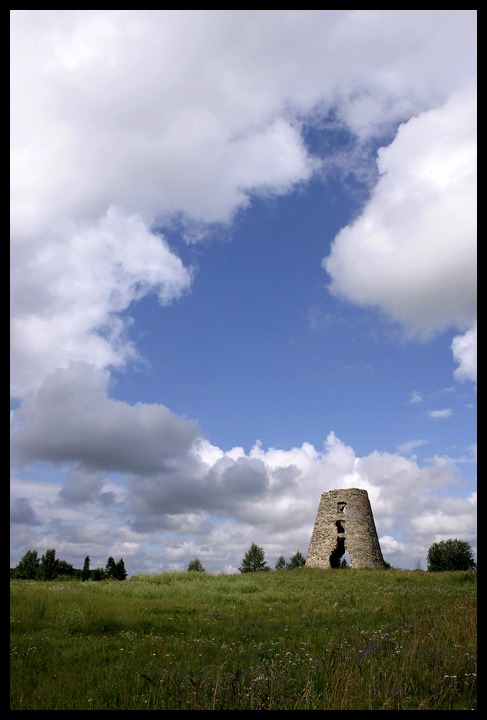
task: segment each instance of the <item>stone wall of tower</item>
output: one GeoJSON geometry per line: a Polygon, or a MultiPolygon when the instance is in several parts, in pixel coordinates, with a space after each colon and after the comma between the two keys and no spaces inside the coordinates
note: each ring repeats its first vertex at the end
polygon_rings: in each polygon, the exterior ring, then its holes
{"type": "Polygon", "coordinates": [[[332,490],[322,494],[319,505],[306,561],[306,567],[332,568],[337,566],[346,549],[351,557],[351,567],[356,568],[366,567],[381,568],[385,566],[378,538],[369,498],[366,490],[354,488],[339,490],[332,490]]]}

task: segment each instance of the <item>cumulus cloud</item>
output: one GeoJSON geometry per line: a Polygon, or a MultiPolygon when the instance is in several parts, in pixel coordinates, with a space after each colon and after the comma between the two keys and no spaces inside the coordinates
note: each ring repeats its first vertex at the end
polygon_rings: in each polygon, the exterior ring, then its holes
{"type": "Polygon", "coordinates": [[[13,245],[11,288],[11,367],[13,395],[19,397],[38,387],[44,378],[58,368],[66,368],[70,362],[85,361],[101,368],[110,366],[121,367],[130,359],[137,357],[137,351],[127,334],[130,320],[119,315],[146,294],[154,293],[162,305],[178,298],[191,287],[192,273],[170,249],[162,236],[150,231],[142,219],[135,215],[127,216],[119,209],[111,207],[95,225],[68,225],[61,231],[13,245]]]}
{"type": "Polygon", "coordinates": [[[473,326],[462,335],[458,335],[454,337],[451,345],[454,359],[458,366],[454,372],[455,378],[460,381],[468,380],[477,381],[477,322],[473,326]]]}
{"type": "Polygon", "coordinates": [[[17,461],[25,463],[34,460],[43,460],[53,463],[76,462],[91,470],[120,471],[130,473],[156,472],[177,456],[185,453],[197,434],[197,423],[176,415],[163,405],[138,403],[132,406],[108,397],[110,374],[83,363],[75,363],[65,370],[60,369],[48,376],[37,393],[25,400],[12,414],[12,453],[17,461]]]}
{"type": "MultiPolygon", "coordinates": [[[[13,57],[15,125],[13,186],[14,190],[13,217],[18,231],[45,224],[62,215],[96,219],[114,203],[140,215],[147,221],[168,213],[183,213],[206,222],[228,221],[237,208],[248,201],[244,190],[265,186],[286,187],[308,175],[307,159],[299,135],[284,118],[272,119],[282,100],[283,88],[267,94],[273,79],[259,78],[260,58],[246,57],[250,50],[241,23],[256,24],[248,13],[213,13],[96,11],[78,12],[13,13],[13,57]],[[46,149],[56,151],[58,163],[51,163],[46,149]],[[38,173],[25,173],[26,168],[38,168],[38,173]],[[231,40],[237,31],[239,42],[231,40]],[[62,198],[56,195],[62,184],[62,198]]],[[[270,31],[269,19],[258,32],[270,31]]]]}
{"type": "Polygon", "coordinates": [[[11,523],[18,524],[39,525],[40,522],[35,512],[29,499],[24,497],[16,497],[11,498],[10,517],[11,523]]]}
{"type": "Polygon", "coordinates": [[[359,217],[340,231],[334,241],[330,253],[322,262],[331,279],[330,288],[332,293],[360,305],[377,307],[389,317],[401,323],[409,334],[425,336],[449,326],[460,328],[469,327],[476,315],[476,84],[470,80],[463,88],[453,93],[444,105],[423,113],[401,125],[393,142],[378,152],[379,180],[370,200],[359,217]]]}
{"type": "MultiPolygon", "coordinates": [[[[55,464],[64,483],[12,479],[12,515],[18,524],[13,536],[13,552],[37,538],[37,547],[53,546],[79,565],[85,555],[97,557],[113,548],[131,558],[139,569],[181,569],[193,554],[204,558],[209,570],[237,569],[243,548],[256,541],[264,545],[271,562],[284,552],[290,555],[298,548],[306,553],[321,493],[330,489],[358,486],[368,490],[380,536],[384,535],[388,562],[413,565],[412,549],[425,552],[432,538],[442,533],[448,514],[465,510],[465,505],[443,503],[441,514],[436,514],[439,496],[444,499],[449,486],[459,484],[459,474],[454,460],[435,457],[422,468],[413,457],[375,451],[361,458],[331,431],[320,449],[309,443],[286,450],[263,447],[258,441],[248,453],[238,447],[224,451],[203,437],[195,422],[174,415],[162,405],[138,403],[132,406],[110,398],[110,373],[79,362],[48,377],[35,396],[27,398],[12,415],[12,451],[14,460],[23,463],[45,461],[55,464]],[[425,517],[428,529],[418,542],[414,519],[425,517]],[[386,537],[398,532],[415,540],[394,542],[386,537]],[[85,518],[96,518],[100,526],[95,533],[85,518]],[[109,479],[114,472],[119,481],[109,479]],[[157,565],[164,556],[164,566],[157,565]]],[[[413,441],[408,449],[423,442],[413,441]]]]}
{"type": "Polygon", "coordinates": [[[227,220],[245,199],[245,191],[262,185],[283,188],[309,174],[306,153],[288,121],[297,109],[302,116],[321,104],[338,107],[349,128],[368,137],[382,123],[400,120],[445,99],[475,68],[475,13],[440,11],[397,12],[391,11],[112,11],[12,11],[13,172],[13,215],[18,229],[41,226],[58,215],[99,217],[114,203],[147,219],[164,212],[184,212],[208,221],[227,220]]]}
{"type": "MultiPolygon", "coordinates": [[[[265,449],[258,442],[247,455],[241,447],[225,452],[199,437],[177,456],[165,457],[165,466],[153,469],[126,463],[125,471],[120,471],[124,458],[118,460],[117,469],[125,479],[123,486],[111,484],[100,467],[112,465],[94,451],[89,457],[99,459],[100,470],[82,468],[68,469],[65,486],[41,481],[29,484],[20,480],[12,483],[12,493],[17,513],[33,523],[30,509],[35,515],[40,539],[48,526],[57,535],[56,545],[79,555],[105,551],[107,546],[127,547],[138,567],[158,568],[158,558],[164,557],[165,567],[182,568],[194,554],[205,559],[209,570],[236,569],[246,547],[253,541],[264,545],[269,561],[273,562],[283,553],[291,555],[298,548],[306,554],[321,493],[330,489],[358,486],[368,490],[380,538],[384,537],[385,558],[394,564],[413,566],[420,546],[424,557],[428,546],[444,529],[448,517],[462,518],[471,506],[471,499],[449,498],[448,487],[460,485],[456,464],[448,458],[434,458],[422,468],[415,459],[377,451],[359,458],[351,448],[330,432],[321,450],[307,443],[289,450],[265,449]],[[95,533],[85,527],[87,512],[89,517],[99,517],[101,525],[95,533]],[[108,501],[104,497],[110,490],[118,497],[108,501]],[[403,540],[386,539],[399,532],[403,540]],[[147,555],[147,542],[151,550],[151,559],[147,555]],[[420,543],[417,527],[422,526],[420,543]],[[31,497],[29,510],[26,497],[31,497]],[[92,550],[86,549],[91,541],[92,550]]],[[[87,463],[87,448],[70,446],[70,460],[87,463]]],[[[153,434],[145,451],[151,458],[160,439],[153,434]]],[[[133,417],[130,426],[134,431],[133,417]]]]}
{"type": "Polygon", "coordinates": [[[464,498],[447,497],[441,500],[438,507],[422,513],[411,520],[411,531],[417,533],[420,538],[433,537],[432,542],[438,542],[453,537],[461,537],[471,542],[475,542],[476,536],[477,493],[475,492],[464,498]]]}
{"type": "Polygon", "coordinates": [[[464,221],[471,206],[472,90],[447,98],[475,72],[475,12],[469,11],[152,11],[15,11],[11,13],[12,132],[11,151],[12,307],[12,393],[21,398],[55,369],[80,360],[102,367],[120,366],[137,353],[127,336],[127,318],[121,314],[143,296],[154,291],[163,303],[176,299],[191,286],[191,275],[153,227],[179,221],[193,240],[205,234],[204,227],[230,222],[254,195],[283,194],[310,178],[321,163],[309,153],[300,130],[304,117],[311,126],[334,110],[339,121],[363,142],[399,121],[447,101],[444,106],[404,125],[394,143],[380,154],[379,167],[383,177],[366,216],[377,238],[363,280],[357,282],[357,260],[342,259],[345,236],[362,234],[359,228],[344,230],[326,267],[334,279],[332,288],[359,302],[376,303],[419,330],[444,322],[462,322],[471,309],[471,226],[464,221]],[[459,260],[453,242],[461,225],[465,254],[459,260]],[[398,255],[396,263],[381,259],[381,246],[390,242],[388,255],[398,255]],[[449,276],[450,264],[458,260],[456,279],[449,276]],[[440,184],[449,185],[444,196],[438,200],[440,184]],[[433,259],[439,268],[429,276],[433,259]],[[431,230],[442,240],[431,242],[431,230]],[[384,273],[374,280],[384,261],[384,273]],[[445,222],[445,205],[452,216],[445,222]]]}
{"type": "MultiPolygon", "coordinates": [[[[61,498],[69,503],[84,503],[90,500],[94,495],[98,493],[103,479],[103,474],[97,471],[92,472],[80,470],[72,470],[66,472],[66,481],[61,488],[59,492],[60,499],[61,498]]],[[[108,493],[108,499],[113,502],[114,498],[112,493],[108,493]]]]}

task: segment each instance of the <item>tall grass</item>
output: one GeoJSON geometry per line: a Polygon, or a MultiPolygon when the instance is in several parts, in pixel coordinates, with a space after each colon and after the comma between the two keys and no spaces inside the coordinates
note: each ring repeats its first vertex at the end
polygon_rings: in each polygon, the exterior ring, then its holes
{"type": "Polygon", "coordinates": [[[242,709],[410,709],[476,709],[476,573],[431,573],[392,571],[314,570],[306,569],[232,576],[213,576],[202,573],[168,573],[136,576],[125,582],[52,583],[11,581],[11,710],[242,709]]]}

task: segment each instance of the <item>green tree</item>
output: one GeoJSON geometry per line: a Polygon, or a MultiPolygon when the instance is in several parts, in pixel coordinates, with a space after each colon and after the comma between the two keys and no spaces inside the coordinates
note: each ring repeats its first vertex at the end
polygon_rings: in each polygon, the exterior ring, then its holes
{"type": "Polygon", "coordinates": [[[263,548],[253,543],[245,555],[238,570],[242,573],[265,571],[269,570],[269,569],[265,560],[265,553],[263,548]]]}
{"type": "Polygon", "coordinates": [[[34,579],[37,575],[38,568],[41,560],[38,558],[38,554],[36,550],[29,550],[24,555],[16,567],[13,572],[12,577],[19,579],[34,579]]]}
{"type": "Polygon", "coordinates": [[[306,560],[298,549],[296,553],[292,556],[286,565],[287,569],[292,569],[302,567],[305,565],[306,560]]]}
{"type": "Polygon", "coordinates": [[[427,553],[428,571],[438,572],[439,571],[476,569],[476,564],[474,561],[472,550],[468,542],[456,539],[449,539],[431,545],[427,553]]]}
{"type": "Polygon", "coordinates": [[[55,556],[56,552],[54,548],[46,549],[46,553],[42,555],[41,562],[38,571],[38,575],[39,579],[48,580],[52,580],[57,576],[58,572],[58,566],[59,562],[55,556]]]}
{"type": "Polygon", "coordinates": [[[105,579],[106,577],[106,573],[104,569],[99,567],[96,568],[92,570],[91,569],[90,575],[91,579],[95,581],[100,581],[105,579]]]}
{"type": "Polygon", "coordinates": [[[91,576],[90,567],[90,557],[86,555],[84,562],[81,579],[84,581],[89,580],[91,576]]]}
{"type": "Polygon", "coordinates": [[[56,577],[67,576],[74,577],[77,572],[72,564],[70,564],[66,561],[62,560],[58,560],[56,568],[56,577]]]}
{"type": "Polygon", "coordinates": [[[114,559],[111,555],[107,561],[105,568],[105,574],[107,578],[111,578],[115,579],[116,575],[116,564],[114,559]]]}
{"type": "Polygon", "coordinates": [[[121,559],[116,563],[115,570],[115,579],[122,581],[126,579],[127,575],[127,573],[124,564],[123,558],[119,558],[121,559]]]}
{"type": "Polygon", "coordinates": [[[206,572],[205,568],[199,559],[200,558],[195,558],[188,563],[187,570],[189,572],[206,572]]]}
{"type": "Polygon", "coordinates": [[[125,580],[127,576],[127,573],[125,569],[124,562],[122,558],[116,563],[113,557],[111,555],[107,561],[105,569],[105,577],[109,579],[120,580],[125,580]]]}
{"type": "Polygon", "coordinates": [[[281,555],[278,559],[276,563],[275,568],[277,570],[282,570],[286,569],[286,561],[284,555],[281,555]]]}

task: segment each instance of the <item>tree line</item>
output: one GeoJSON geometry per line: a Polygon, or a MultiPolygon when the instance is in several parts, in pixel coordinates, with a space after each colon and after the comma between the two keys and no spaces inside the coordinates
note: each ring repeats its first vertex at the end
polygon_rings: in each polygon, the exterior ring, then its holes
{"type": "MultiPolygon", "coordinates": [[[[475,570],[477,566],[474,560],[472,549],[468,542],[462,540],[450,539],[434,543],[430,547],[427,554],[428,568],[429,572],[456,571],[475,570]]],[[[266,563],[264,549],[253,543],[245,555],[239,568],[240,573],[266,571],[271,569],[266,563]]],[[[275,570],[284,570],[297,568],[305,566],[305,559],[299,550],[287,561],[282,554],[275,564],[275,570]]],[[[344,568],[348,567],[346,560],[342,558],[339,568],[344,568]]],[[[389,563],[385,563],[386,569],[391,567],[389,563]]]]}
{"type": "MultiPolygon", "coordinates": [[[[249,549],[245,554],[239,567],[239,572],[244,573],[266,571],[272,570],[265,560],[265,551],[262,547],[252,543],[249,549]]],[[[275,570],[285,570],[304,567],[305,563],[305,558],[299,550],[287,561],[284,555],[280,556],[275,565],[275,570]]],[[[187,570],[190,572],[206,572],[204,567],[199,558],[195,558],[188,563],[187,570]]]]}
{"type": "Polygon", "coordinates": [[[90,557],[86,556],[82,570],[77,568],[69,563],[56,557],[56,552],[53,548],[47,550],[40,558],[36,550],[27,551],[16,567],[10,569],[10,577],[14,579],[39,580],[74,579],[83,581],[90,580],[99,581],[107,579],[112,579],[121,581],[127,578],[123,557],[116,563],[113,557],[109,556],[105,567],[90,568],[90,557]]]}
{"type": "MultiPolygon", "coordinates": [[[[90,557],[86,556],[82,569],[77,569],[65,561],[57,558],[55,549],[48,549],[40,559],[36,550],[28,550],[16,567],[10,569],[10,577],[14,579],[47,580],[66,578],[100,581],[105,579],[124,580],[128,577],[122,557],[117,563],[110,555],[104,568],[90,569],[90,557]]],[[[477,568],[469,543],[456,539],[451,539],[432,544],[427,553],[428,571],[467,570],[477,568]]],[[[265,550],[253,542],[245,554],[238,569],[242,573],[270,571],[271,569],[265,559],[265,550]]],[[[305,566],[305,558],[299,550],[288,560],[282,554],[275,563],[275,570],[290,570],[305,566]]],[[[188,563],[187,572],[207,572],[198,557],[188,563]]],[[[343,557],[339,567],[346,568],[348,564],[343,557]]]]}
{"type": "MultiPolygon", "coordinates": [[[[450,539],[431,544],[427,554],[428,571],[433,572],[475,570],[477,566],[474,560],[473,552],[468,542],[456,539],[450,539]]],[[[253,543],[245,554],[238,569],[241,573],[260,572],[270,571],[271,569],[266,561],[264,548],[253,543]]],[[[306,559],[299,550],[286,562],[284,554],[279,557],[275,565],[275,570],[290,570],[305,566],[306,559]]],[[[199,559],[195,558],[187,566],[188,571],[207,572],[199,559]]],[[[345,568],[349,566],[343,557],[338,568],[345,568]]],[[[391,567],[389,563],[385,563],[386,570],[391,567]]]]}
{"type": "MultiPolygon", "coordinates": [[[[265,553],[263,548],[254,543],[252,543],[249,549],[245,554],[239,567],[239,572],[243,573],[264,571],[268,571],[271,569],[265,560],[265,553]]],[[[294,555],[286,562],[284,554],[279,557],[275,565],[275,570],[289,570],[301,567],[304,567],[306,559],[298,549],[294,555]]]]}

